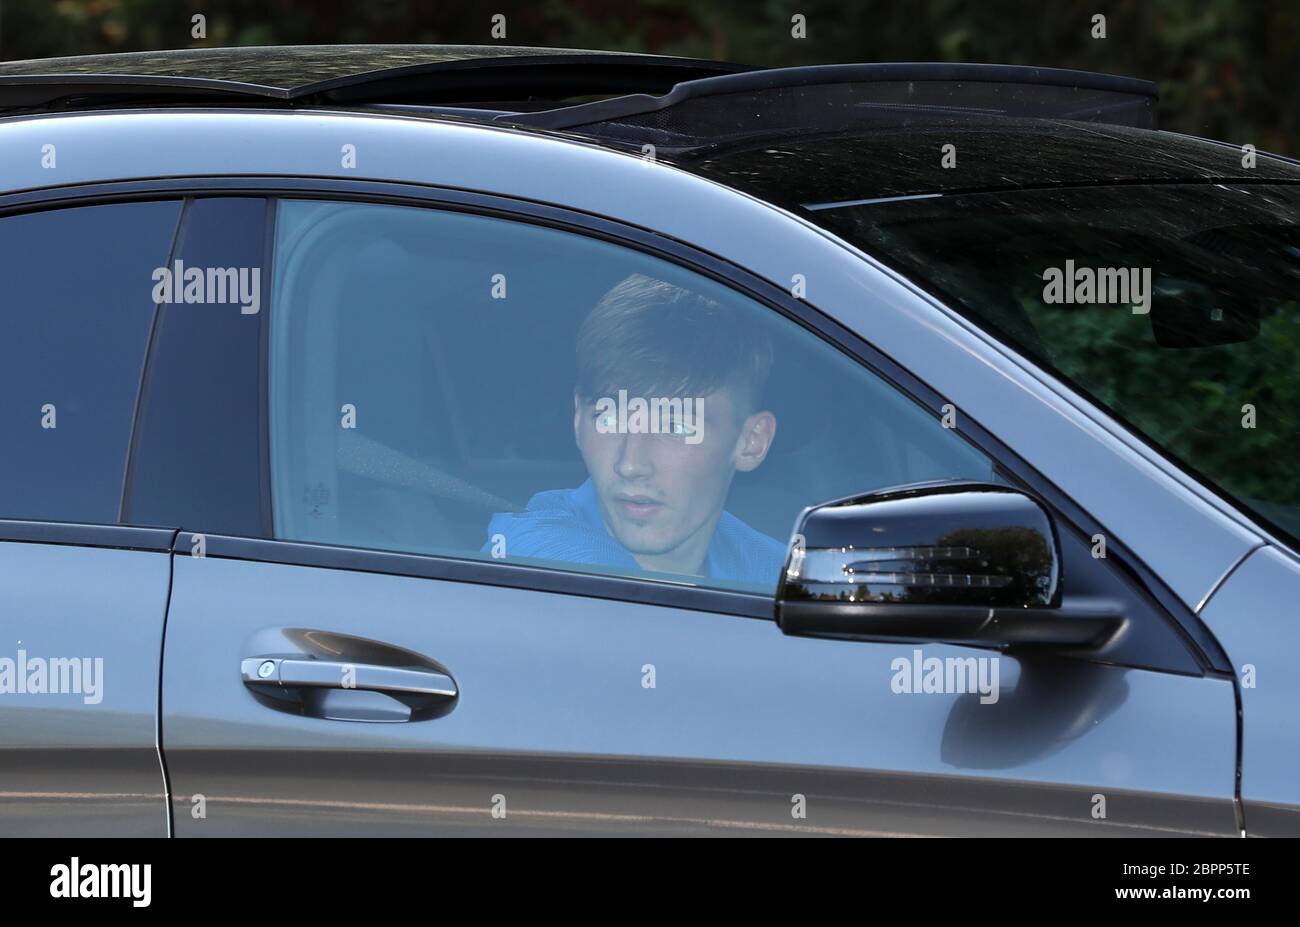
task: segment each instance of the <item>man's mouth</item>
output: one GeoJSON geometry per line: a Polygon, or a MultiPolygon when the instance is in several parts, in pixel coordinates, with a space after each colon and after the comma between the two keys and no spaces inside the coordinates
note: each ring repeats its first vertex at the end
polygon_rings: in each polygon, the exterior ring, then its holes
{"type": "Polygon", "coordinates": [[[646,519],[662,509],[663,504],[646,495],[626,494],[616,494],[614,498],[617,509],[626,517],[633,519],[646,519]]]}

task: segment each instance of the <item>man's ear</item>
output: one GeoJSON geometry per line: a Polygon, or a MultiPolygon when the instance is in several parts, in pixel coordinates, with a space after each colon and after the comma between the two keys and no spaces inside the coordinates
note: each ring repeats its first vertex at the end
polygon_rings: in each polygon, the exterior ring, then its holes
{"type": "Polygon", "coordinates": [[[774,414],[769,411],[760,411],[746,418],[737,441],[734,462],[737,471],[747,472],[756,469],[765,459],[775,437],[777,423],[774,414]]]}

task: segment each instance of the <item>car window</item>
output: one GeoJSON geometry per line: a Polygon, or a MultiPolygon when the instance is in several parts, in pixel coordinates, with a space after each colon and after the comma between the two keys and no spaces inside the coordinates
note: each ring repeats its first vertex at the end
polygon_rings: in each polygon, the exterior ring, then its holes
{"type": "Polygon", "coordinates": [[[50,210],[0,218],[0,276],[5,290],[0,309],[0,434],[4,435],[0,464],[0,518],[117,524],[137,394],[154,314],[152,271],[165,265],[180,209],[178,201],[111,204],[50,210]]]}
{"type": "Polygon", "coordinates": [[[812,211],[815,220],[930,287],[954,308],[1077,387],[1158,448],[1256,516],[1300,543],[1300,478],[1295,470],[1300,444],[1300,187],[1277,184],[1199,183],[1051,189],[954,195],[841,205],[812,211]]]}
{"type": "Polygon", "coordinates": [[[284,200],[278,205],[270,343],[270,440],[275,534],[283,539],[483,559],[769,593],[775,588],[795,518],[806,505],[901,483],[943,478],[990,479],[990,461],[916,403],[794,321],[710,278],[630,248],[554,228],[471,214],[392,205],[284,200]]]}

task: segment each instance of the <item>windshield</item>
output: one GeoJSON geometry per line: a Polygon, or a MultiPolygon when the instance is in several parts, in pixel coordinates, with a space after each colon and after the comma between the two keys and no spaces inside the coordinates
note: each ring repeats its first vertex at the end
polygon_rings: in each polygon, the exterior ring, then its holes
{"type": "Polygon", "coordinates": [[[1300,186],[1236,182],[1072,187],[804,204],[807,216],[911,277],[965,316],[1074,385],[1180,464],[1295,542],[1300,528],[1300,186]]]}

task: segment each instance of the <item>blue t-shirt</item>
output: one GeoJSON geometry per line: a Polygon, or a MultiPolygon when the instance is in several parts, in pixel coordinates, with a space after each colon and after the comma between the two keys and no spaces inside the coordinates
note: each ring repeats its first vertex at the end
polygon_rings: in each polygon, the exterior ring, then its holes
{"type": "MultiPolygon", "coordinates": [[[[589,478],[578,489],[543,491],[531,497],[524,513],[495,513],[488,527],[489,539],[481,552],[490,553],[493,535],[504,535],[506,555],[615,567],[623,571],[637,571],[641,569],[633,555],[609,533],[602,518],[594,485],[589,478]]],[[[785,558],[785,547],[724,511],[720,517],[704,561],[704,574],[711,578],[775,586],[785,558]]]]}

